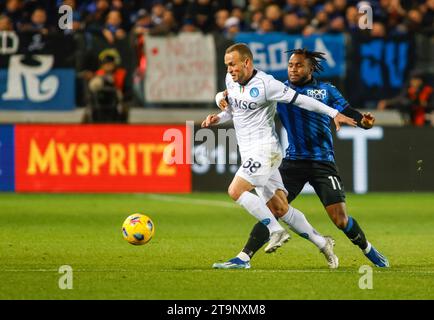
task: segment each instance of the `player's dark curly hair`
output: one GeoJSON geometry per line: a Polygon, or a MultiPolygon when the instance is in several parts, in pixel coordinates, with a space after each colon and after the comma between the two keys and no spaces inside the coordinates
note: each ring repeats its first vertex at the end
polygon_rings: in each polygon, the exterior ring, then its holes
{"type": "Polygon", "coordinates": [[[326,60],[324,56],[326,54],[322,52],[310,51],[304,48],[299,48],[301,49],[295,49],[287,51],[286,52],[291,54],[298,54],[302,55],[306,58],[309,59],[310,62],[313,67],[313,72],[319,73],[324,70],[324,68],[321,64],[321,62],[326,60]]]}

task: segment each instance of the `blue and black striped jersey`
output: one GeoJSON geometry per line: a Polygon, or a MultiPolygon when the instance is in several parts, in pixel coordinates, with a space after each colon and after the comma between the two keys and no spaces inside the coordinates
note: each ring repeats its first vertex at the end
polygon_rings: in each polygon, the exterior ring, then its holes
{"type": "MultiPolygon", "coordinates": [[[[277,107],[277,111],[282,123],[286,130],[288,138],[289,146],[286,150],[285,158],[291,160],[302,160],[325,161],[335,162],[333,144],[333,140],[330,125],[332,120],[329,116],[302,109],[293,104],[287,104],[279,103],[277,107]]],[[[349,105],[335,86],[329,83],[318,81],[315,79],[303,86],[297,86],[291,85],[288,81],[284,83],[299,93],[316,99],[331,107],[337,109],[340,113],[349,105]]]]}

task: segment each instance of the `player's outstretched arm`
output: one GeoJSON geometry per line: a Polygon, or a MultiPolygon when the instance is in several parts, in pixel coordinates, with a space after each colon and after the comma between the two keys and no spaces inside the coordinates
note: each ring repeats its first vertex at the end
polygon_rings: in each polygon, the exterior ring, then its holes
{"type": "Polygon", "coordinates": [[[340,124],[346,124],[350,126],[356,127],[357,126],[357,122],[353,119],[346,116],[340,113],[336,113],[338,114],[334,117],[334,122],[336,127],[336,131],[339,131],[340,129],[340,124]]]}
{"type": "Polygon", "coordinates": [[[339,130],[340,128],[340,124],[347,124],[356,128],[357,124],[355,120],[340,113],[336,109],[332,108],[317,100],[308,96],[299,94],[289,87],[285,86],[283,83],[272,78],[268,83],[268,100],[292,104],[296,105],[301,108],[311,111],[327,115],[333,118],[336,125],[336,129],[339,130]]]}
{"type": "Polygon", "coordinates": [[[346,116],[340,113],[335,109],[330,107],[315,99],[304,95],[298,95],[293,103],[302,108],[312,111],[325,114],[330,116],[330,117],[334,118],[334,122],[336,126],[336,131],[340,130],[340,124],[346,124],[355,127],[357,126],[357,122],[352,118],[346,116]]]}
{"type": "Polygon", "coordinates": [[[201,127],[204,128],[211,127],[209,126],[220,124],[229,121],[231,118],[232,120],[232,115],[228,112],[226,111],[224,111],[218,114],[211,114],[206,117],[206,119],[202,122],[201,127]]]}
{"type": "Polygon", "coordinates": [[[219,120],[220,120],[218,116],[219,115],[213,114],[209,114],[203,122],[202,121],[201,127],[204,128],[210,127],[212,125],[218,124],[219,120]]]}
{"type": "Polygon", "coordinates": [[[357,121],[357,126],[364,129],[371,129],[374,125],[375,121],[375,117],[369,112],[363,114],[349,106],[346,107],[346,108],[342,110],[342,114],[354,119],[357,121]]]}

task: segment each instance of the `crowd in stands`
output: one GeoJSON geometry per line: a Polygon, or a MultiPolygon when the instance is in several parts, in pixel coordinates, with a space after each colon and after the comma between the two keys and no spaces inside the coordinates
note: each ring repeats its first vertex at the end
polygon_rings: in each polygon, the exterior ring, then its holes
{"type": "MultiPolygon", "coordinates": [[[[34,32],[45,34],[60,32],[74,36],[76,43],[76,68],[79,80],[85,89],[77,94],[79,105],[86,105],[90,101],[99,101],[98,89],[102,88],[116,97],[113,104],[118,109],[118,118],[126,122],[125,107],[121,102],[135,96],[139,102],[143,104],[143,82],[146,63],[143,47],[145,34],[160,35],[182,32],[197,32],[210,33],[222,38],[230,40],[239,32],[254,32],[261,34],[272,32],[282,32],[307,36],[314,34],[337,33],[359,34],[377,37],[412,34],[420,34],[432,39],[434,27],[434,0],[377,0],[373,1],[357,0],[123,0],[2,0],[0,4],[0,31],[34,32]],[[62,30],[58,28],[59,10],[61,5],[67,5],[72,9],[73,26],[72,30],[62,30]],[[373,22],[371,28],[361,29],[360,22],[365,22],[364,17],[367,4],[372,8],[373,22]],[[109,47],[115,51],[106,51],[109,47]],[[84,101],[80,101],[80,97],[85,97],[84,101]]],[[[424,123],[420,106],[432,106],[432,90],[419,85],[417,89],[404,89],[402,96],[408,96],[406,102],[416,115],[410,117],[413,123],[424,123]],[[423,101],[419,103],[419,87],[424,88],[423,101]]],[[[382,110],[396,105],[395,100],[379,101],[378,108],[382,110]]],[[[87,112],[90,118],[92,112],[87,112]]]]}
{"type": "Polygon", "coordinates": [[[330,32],[359,32],[358,24],[360,16],[359,9],[369,3],[373,11],[374,24],[369,31],[372,36],[379,36],[417,32],[432,34],[434,17],[434,0],[378,0],[374,1],[344,0],[127,0],[62,0],[7,0],[0,3],[0,30],[35,31],[45,33],[55,30],[57,25],[58,7],[64,4],[69,5],[73,10],[74,29],[100,33],[110,41],[127,36],[127,32],[149,32],[155,34],[184,31],[220,32],[230,36],[239,31],[265,33],[275,31],[306,35],[330,32]]]}

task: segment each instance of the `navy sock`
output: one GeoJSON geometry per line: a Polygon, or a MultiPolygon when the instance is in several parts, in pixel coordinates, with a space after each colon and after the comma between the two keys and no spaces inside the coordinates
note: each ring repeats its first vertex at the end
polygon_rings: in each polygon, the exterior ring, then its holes
{"type": "Polygon", "coordinates": [[[269,239],[270,234],[268,228],[263,223],[259,222],[258,222],[251,231],[250,236],[243,250],[242,251],[247,254],[251,259],[255,253],[266,243],[269,239]]]}
{"type": "Polygon", "coordinates": [[[342,230],[345,234],[350,240],[353,244],[358,246],[363,250],[367,249],[368,244],[364,233],[363,232],[355,219],[351,217],[348,217],[348,221],[347,226],[343,229],[342,230]]]}

